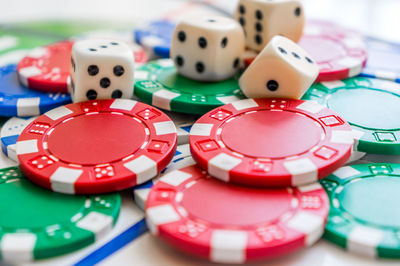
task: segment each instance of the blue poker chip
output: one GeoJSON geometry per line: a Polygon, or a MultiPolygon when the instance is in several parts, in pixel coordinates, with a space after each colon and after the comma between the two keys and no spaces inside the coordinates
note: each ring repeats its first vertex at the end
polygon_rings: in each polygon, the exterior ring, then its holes
{"type": "Polygon", "coordinates": [[[368,58],[367,63],[365,67],[362,71],[361,76],[367,77],[387,79],[400,83],[400,44],[388,42],[373,38],[367,36],[365,39],[367,46],[368,54],[368,58]]]}
{"type": "Polygon", "coordinates": [[[10,117],[14,116],[23,117],[36,116],[44,113],[56,107],[70,103],[71,99],[68,94],[58,93],[47,93],[31,90],[25,87],[19,83],[17,75],[17,66],[13,64],[0,68],[0,115],[10,117]]]}
{"type": "Polygon", "coordinates": [[[171,22],[165,21],[155,21],[142,28],[137,29],[134,31],[134,35],[135,41],[151,51],[156,55],[162,58],[169,58],[170,53],[171,41],[172,37],[176,24],[171,22]]]}
{"type": "Polygon", "coordinates": [[[36,119],[36,117],[27,118],[13,117],[5,122],[0,131],[0,135],[1,147],[4,154],[11,159],[15,161],[18,161],[16,153],[16,143],[18,138],[21,133],[32,121],[36,119]]]}
{"type": "Polygon", "coordinates": [[[182,145],[178,145],[177,150],[171,162],[162,172],[159,176],[140,185],[136,186],[132,188],[133,192],[134,199],[136,204],[143,210],[145,209],[145,205],[148,194],[151,188],[159,179],[162,175],[195,163],[191,156],[189,143],[182,145]]]}

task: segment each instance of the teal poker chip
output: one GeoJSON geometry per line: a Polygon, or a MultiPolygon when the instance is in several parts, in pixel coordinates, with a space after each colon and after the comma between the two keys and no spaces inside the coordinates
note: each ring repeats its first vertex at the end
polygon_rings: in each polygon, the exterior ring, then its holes
{"type": "Polygon", "coordinates": [[[166,110],[190,114],[201,115],[217,107],[240,100],[245,98],[239,87],[238,80],[239,74],[232,78],[218,82],[202,82],[189,79],[179,75],[171,59],[160,59],[146,64],[135,70],[135,77],[134,94],[141,100],[156,107],[166,110]]]}
{"type": "Polygon", "coordinates": [[[313,100],[337,112],[343,118],[347,120],[352,127],[355,137],[355,150],[368,153],[381,154],[400,155],[400,84],[390,81],[378,79],[361,77],[357,77],[344,80],[319,83],[312,85],[303,98],[305,100],[313,100]]]}
{"type": "Polygon", "coordinates": [[[400,239],[399,235],[400,229],[400,164],[394,164],[385,163],[381,164],[361,164],[343,167],[334,172],[333,174],[320,181],[329,196],[330,204],[330,211],[324,235],[325,238],[337,245],[346,249],[350,252],[370,257],[391,258],[400,258],[400,239]]]}

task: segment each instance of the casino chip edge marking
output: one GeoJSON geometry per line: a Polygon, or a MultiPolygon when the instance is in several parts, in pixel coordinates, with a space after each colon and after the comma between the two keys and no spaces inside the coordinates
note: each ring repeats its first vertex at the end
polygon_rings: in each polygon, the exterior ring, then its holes
{"type": "Polygon", "coordinates": [[[6,156],[14,161],[18,162],[16,151],[16,143],[18,138],[21,133],[26,127],[29,124],[37,118],[37,117],[22,118],[18,117],[11,117],[4,123],[0,130],[0,136],[2,151],[6,156]]]}
{"type": "Polygon", "coordinates": [[[170,172],[184,167],[189,165],[194,164],[194,162],[191,156],[189,144],[185,144],[181,145],[178,145],[174,157],[168,166],[162,171],[160,175],[144,183],[134,187],[132,189],[133,194],[132,195],[136,204],[140,209],[144,211],[147,198],[151,188],[162,176],[170,172]]]}
{"type": "MultiPolygon", "coordinates": [[[[331,175],[321,180],[321,184],[327,192],[331,206],[324,234],[324,238],[333,243],[353,253],[369,257],[377,258],[400,258],[400,246],[397,234],[399,227],[393,228],[393,226],[368,226],[363,223],[360,223],[361,219],[355,217],[347,211],[342,210],[341,202],[338,195],[343,192],[345,184],[350,184],[353,186],[359,181],[365,178],[373,178],[376,176],[383,176],[391,178],[400,177],[400,164],[390,163],[369,163],[367,164],[357,164],[340,168],[331,175]]],[[[364,199],[354,199],[358,201],[364,199]]]]}
{"type": "Polygon", "coordinates": [[[35,183],[46,188],[57,192],[69,194],[90,194],[107,193],[122,190],[144,182],[154,177],[171,161],[176,149],[176,130],[172,121],[163,113],[157,109],[140,102],[126,99],[116,99],[114,100],[98,100],[71,104],[52,110],[33,121],[30,127],[24,129],[17,142],[17,153],[22,171],[26,173],[29,179],[35,183]],[[121,114],[134,117],[131,121],[145,125],[145,133],[148,140],[135,153],[115,161],[110,165],[109,163],[81,165],[62,161],[53,154],[49,154],[47,140],[48,134],[54,132],[54,126],[66,125],[60,121],[72,121],[74,117],[85,115],[94,115],[105,112],[117,115],[121,114]],[[104,174],[108,177],[109,173],[113,174],[112,179],[105,179],[104,174]],[[46,146],[43,142],[44,133],[46,137],[46,146]],[[101,173],[102,178],[92,177],[101,173]],[[164,149],[163,154],[158,151],[164,149]]]}
{"type": "Polygon", "coordinates": [[[181,113],[171,112],[164,110],[164,112],[174,123],[177,130],[177,142],[178,146],[181,145],[188,144],[189,142],[189,133],[192,126],[198,118],[198,117],[194,115],[190,115],[181,113]]]}
{"type": "Polygon", "coordinates": [[[297,186],[315,182],[324,177],[345,164],[350,157],[354,141],[350,125],[341,118],[337,113],[314,102],[298,100],[265,98],[266,99],[247,99],[217,108],[202,116],[193,126],[190,133],[189,141],[192,155],[195,161],[212,176],[224,181],[239,184],[259,186],[278,187],[297,186]],[[251,114],[258,109],[279,111],[283,110],[299,113],[316,122],[325,132],[324,140],[318,140],[318,144],[299,156],[293,156],[275,159],[250,157],[228,147],[221,137],[223,132],[220,126],[224,125],[227,120],[231,123],[234,117],[245,114],[251,114]],[[252,165],[254,172],[250,171],[248,165],[252,165]]]}
{"type": "MultiPolygon", "coordinates": [[[[54,224],[54,220],[42,230],[37,229],[31,230],[27,228],[12,228],[8,225],[4,228],[1,224],[2,232],[0,239],[1,250],[0,255],[2,261],[11,263],[18,262],[18,263],[53,257],[73,252],[91,244],[105,235],[112,229],[118,219],[121,205],[121,196],[117,193],[103,195],[81,196],[86,198],[82,203],[82,208],[79,208],[76,214],[66,219],[67,223],[54,224]]],[[[18,167],[10,167],[0,169],[0,177],[11,182],[4,182],[1,184],[11,186],[18,180],[27,180],[25,176],[21,173],[18,167]]],[[[60,194],[56,194],[41,188],[37,188],[28,181],[26,185],[16,185],[15,187],[24,194],[26,189],[35,188],[36,193],[46,194],[52,197],[60,197],[64,198],[69,196],[60,194]]],[[[39,198],[33,196],[32,191],[26,194],[30,201],[34,201],[39,198]]],[[[5,197],[9,199],[9,195],[1,194],[5,197]]]]}
{"type": "MultiPolygon", "coordinates": [[[[254,223],[252,227],[236,225],[227,227],[205,220],[204,214],[198,220],[194,211],[185,209],[181,203],[186,189],[196,186],[197,182],[208,177],[206,173],[194,164],[164,175],[151,189],[146,207],[146,221],[150,232],[180,250],[214,262],[235,264],[268,257],[275,257],[282,256],[313,244],[322,236],[329,209],[329,203],[326,193],[318,183],[294,188],[285,188],[279,189],[290,194],[300,202],[291,207],[289,212],[285,212],[282,216],[291,212],[296,212],[292,217],[284,219],[275,219],[278,223],[271,226],[270,221],[259,222],[257,227],[254,223]],[[284,235],[290,235],[291,241],[280,237],[274,238],[280,231],[284,235]],[[278,243],[273,243],[275,239],[278,243]]],[[[252,190],[255,188],[243,187],[252,190]]],[[[231,187],[236,185],[226,184],[231,187]]],[[[207,196],[212,197],[213,193],[207,196]]]]}
{"type": "MultiPolygon", "coordinates": [[[[177,74],[175,67],[171,59],[159,59],[148,63],[136,69],[135,76],[134,94],[143,101],[154,106],[164,110],[196,115],[201,115],[215,108],[225,104],[234,102],[246,98],[241,91],[237,79],[233,78],[220,82],[208,83],[191,80],[183,77],[177,74]],[[205,95],[198,93],[185,93],[176,88],[169,88],[160,83],[158,79],[158,75],[167,71],[171,71],[170,72],[186,82],[194,84],[197,86],[210,86],[210,83],[214,86],[221,87],[228,91],[228,93],[217,93],[213,95],[205,95]],[[235,87],[231,89],[229,83],[233,82],[235,80],[235,87]]],[[[188,86],[186,83],[184,90],[187,90],[188,86]]],[[[200,92],[202,88],[197,88],[200,92]]]]}
{"type": "MultiPolygon", "coordinates": [[[[354,89],[359,87],[363,89],[370,89],[385,92],[400,97],[400,84],[386,80],[362,77],[353,77],[346,80],[325,82],[315,84],[314,83],[301,99],[314,101],[327,107],[327,99],[340,88],[354,89]]],[[[375,130],[371,130],[366,127],[358,126],[350,122],[351,127],[352,126],[355,137],[355,150],[362,152],[375,154],[400,155],[400,130],[385,130],[379,129],[375,130]],[[381,142],[376,141],[381,138],[381,142]]]]}

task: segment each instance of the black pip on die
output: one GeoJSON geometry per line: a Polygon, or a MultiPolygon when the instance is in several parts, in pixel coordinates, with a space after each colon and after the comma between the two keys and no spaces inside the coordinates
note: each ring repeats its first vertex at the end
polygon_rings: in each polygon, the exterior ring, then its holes
{"type": "Polygon", "coordinates": [[[299,0],[239,0],[235,14],[235,18],[242,26],[245,32],[246,38],[246,43],[247,47],[256,51],[261,51],[270,40],[276,35],[284,36],[296,42],[301,38],[304,26],[304,17],[303,6],[299,0]]]}
{"type": "Polygon", "coordinates": [[[241,57],[244,52],[245,46],[245,42],[243,30],[235,20],[228,18],[216,16],[212,17],[203,17],[188,18],[180,21],[174,31],[170,53],[178,72],[182,75],[188,78],[201,81],[220,81],[232,77],[237,71],[241,64],[241,57]]]}
{"type": "Polygon", "coordinates": [[[303,49],[298,45],[289,39],[281,36],[274,36],[268,44],[258,55],[242,75],[239,80],[239,84],[242,91],[248,98],[265,98],[272,97],[281,98],[300,99],[303,95],[316,79],[319,73],[319,68],[314,59],[303,49]]]}
{"type": "Polygon", "coordinates": [[[134,57],[132,49],[126,44],[120,41],[92,39],[94,40],[87,40],[77,41],[72,48],[71,59],[71,80],[69,89],[73,102],[79,102],[98,99],[131,98],[133,93],[134,73],[134,57]]]}

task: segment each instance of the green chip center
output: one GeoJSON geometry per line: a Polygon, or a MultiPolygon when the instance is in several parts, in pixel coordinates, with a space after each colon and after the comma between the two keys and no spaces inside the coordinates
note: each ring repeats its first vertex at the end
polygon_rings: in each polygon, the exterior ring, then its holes
{"type": "Polygon", "coordinates": [[[352,216],[360,223],[366,226],[385,227],[391,227],[400,228],[400,177],[393,177],[376,175],[378,176],[354,180],[350,183],[347,183],[342,191],[339,195],[339,200],[343,209],[352,216]]]}
{"type": "Polygon", "coordinates": [[[82,211],[87,197],[75,195],[74,196],[53,192],[32,184],[31,182],[25,179],[16,179],[0,184],[0,230],[11,231],[14,229],[42,229],[47,226],[52,225],[69,223],[72,217],[82,211]]]}

